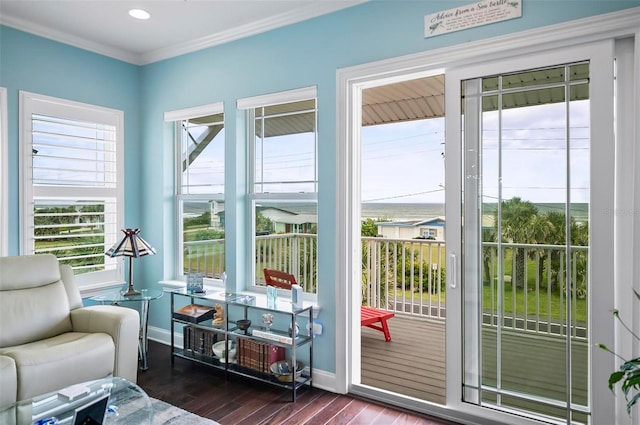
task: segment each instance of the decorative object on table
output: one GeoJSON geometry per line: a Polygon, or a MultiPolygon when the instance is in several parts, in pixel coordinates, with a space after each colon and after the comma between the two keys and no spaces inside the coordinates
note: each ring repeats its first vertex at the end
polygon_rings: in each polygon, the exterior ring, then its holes
{"type": "Polygon", "coordinates": [[[224,363],[228,361],[231,362],[235,361],[236,356],[236,352],[235,345],[232,341],[228,340],[225,340],[214,343],[212,347],[213,354],[218,358],[220,362],[224,363]]]}
{"type": "Polygon", "coordinates": [[[277,302],[277,288],[272,286],[267,286],[266,290],[267,298],[267,307],[272,309],[276,308],[277,302]]]}
{"type": "Polygon", "coordinates": [[[249,305],[255,305],[255,303],[256,297],[251,295],[245,294],[238,294],[236,298],[235,297],[234,302],[239,303],[241,303],[249,305]]]}
{"type": "Polygon", "coordinates": [[[296,321],[295,326],[295,335],[293,335],[291,323],[289,326],[288,332],[290,337],[294,338],[298,338],[300,330],[299,326],[296,321]]]}
{"type": "Polygon", "coordinates": [[[262,316],[262,321],[265,326],[267,332],[271,331],[270,330],[270,326],[273,324],[273,314],[271,313],[264,313],[262,316]]]}
{"type": "Polygon", "coordinates": [[[212,324],[215,326],[219,326],[223,324],[224,324],[225,320],[224,315],[224,309],[221,304],[215,304],[214,309],[216,310],[214,311],[212,324]]]}
{"type": "Polygon", "coordinates": [[[213,318],[214,314],[214,307],[196,304],[189,304],[179,309],[174,312],[174,318],[182,320],[193,323],[198,323],[213,318]]]}
{"type": "Polygon", "coordinates": [[[112,258],[122,256],[129,257],[129,273],[128,290],[122,295],[127,296],[138,295],[141,293],[133,288],[132,258],[137,258],[148,255],[154,255],[156,252],[152,246],[139,236],[140,230],[136,228],[137,229],[122,229],[125,235],[122,239],[111,247],[105,254],[107,256],[112,258]]]}
{"type": "MultiPolygon", "coordinates": [[[[271,364],[270,369],[272,373],[279,381],[284,382],[293,382],[294,378],[294,373],[291,360],[281,360],[271,364]]],[[[295,375],[295,379],[300,377],[305,366],[301,361],[296,361],[295,375]]]]}
{"type": "Polygon", "coordinates": [[[303,307],[303,291],[301,286],[297,284],[293,284],[291,287],[291,291],[292,305],[294,308],[299,309],[303,307]]]}
{"type": "Polygon", "coordinates": [[[187,292],[192,293],[205,293],[206,291],[204,290],[203,281],[204,276],[203,273],[190,273],[186,275],[187,283],[187,292]]]}
{"type": "Polygon", "coordinates": [[[236,321],[236,323],[237,327],[242,331],[244,331],[244,334],[247,335],[247,331],[251,324],[251,320],[247,319],[240,319],[236,321]]]}

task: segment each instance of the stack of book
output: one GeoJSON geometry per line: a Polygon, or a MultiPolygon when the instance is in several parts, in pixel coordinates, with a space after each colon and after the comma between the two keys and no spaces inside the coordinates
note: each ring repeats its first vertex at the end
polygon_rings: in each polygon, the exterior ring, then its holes
{"type": "Polygon", "coordinates": [[[238,365],[252,369],[262,373],[270,373],[270,364],[285,359],[285,349],[284,347],[257,341],[251,339],[238,337],[236,343],[236,356],[238,365]]]}
{"type": "Polygon", "coordinates": [[[185,326],[183,334],[183,342],[185,351],[201,354],[209,356],[213,356],[212,346],[217,340],[217,333],[195,327],[188,325],[190,326],[185,326]]]}

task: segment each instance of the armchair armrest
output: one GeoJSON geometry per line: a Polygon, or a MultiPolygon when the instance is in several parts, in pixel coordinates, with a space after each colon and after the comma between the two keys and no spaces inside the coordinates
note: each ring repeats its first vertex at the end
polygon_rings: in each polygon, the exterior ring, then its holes
{"type": "Polygon", "coordinates": [[[71,321],[74,332],[97,333],[106,333],[112,337],[115,347],[114,376],[122,377],[134,383],[137,379],[138,349],[140,324],[139,313],[135,310],[119,306],[96,305],[71,310],[71,321]]]}

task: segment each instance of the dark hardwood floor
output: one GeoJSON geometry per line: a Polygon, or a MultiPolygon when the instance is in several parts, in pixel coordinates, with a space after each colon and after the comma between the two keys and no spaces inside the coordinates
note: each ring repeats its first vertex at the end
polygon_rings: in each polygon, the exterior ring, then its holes
{"type": "Polygon", "coordinates": [[[348,395],[339,395],[314,388],[310,389],[306,387],[298,391],[297,402],[291,403],[291,393],[282,389],[232,375],[226,380],[222,372],[176,357],[174,366],[171,365],[170,347],[150,340],[148,361],[149,369],[145,372],[138,372],[138,385],[144,389],[148,395],[204,417],[217,421],[222,425],[295,424],[352,424],[407,425],[411,424],[438,425],[454,425],[450,422],[395,408],[382,405],[348,395]]]}

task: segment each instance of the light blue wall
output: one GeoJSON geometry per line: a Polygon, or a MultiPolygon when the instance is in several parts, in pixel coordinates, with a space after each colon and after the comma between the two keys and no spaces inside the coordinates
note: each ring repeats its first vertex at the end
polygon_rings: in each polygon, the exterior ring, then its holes
{"type": "Polygon", "coordinates": [[[20,254],[19,231],[20,206],[19,201],[19,158],[18,151],[19,111],[18,107],[19,91],[24,91],[107,107],[124,111],[125,120],[124,139],[126,152],[125,171],[126,222],[133,226],[143,225],[138,220],[140,208],[138,197],[140,189],[140,106],[139,97],[141,69],[136,66],[19,31],[0,25],[0,86],[7,88],[8,116],[8,152],[9,255],[20,254]]]}
{"type": "MultiPolygon", "coordinates": [[[[640,0],[618,1],[596,1],[524,0],[522,18],[425,39],[423,33],[423,15],[471,3],[467,1],[375,1],[259,35],[141,67],[136,67],[6,28],[0,33],[0,84],[9,90],[10,229],[10,254],[18,253],[17,90],[24,90],[112,107],[125,111],[127,162],[127,226],[141,226],[144,238],[158,248],[159,255],[140,259],[136,264],[136,281],[149,284],[174,276],[173,191],[173,147],[170,127],[163,122],[163,112],[224,101],[226,126],[227,196],[227,241],[229,278],[244,281],[245,235],[243,193],[246,181],[242,116],[235,111],[236,99],[314,85],[318,87],[319,127],[319,298],[325,330],[315,346],[316,367],[330,372],[334,371],[335,310],[334,255],[337,237],[335,230],[336,139],[336,70],[348,66],[440,48],[632,7],[640,6],[640,0]]],[[[152,304],[150,325],[169,329],[169,296],[152,304]]]]}

